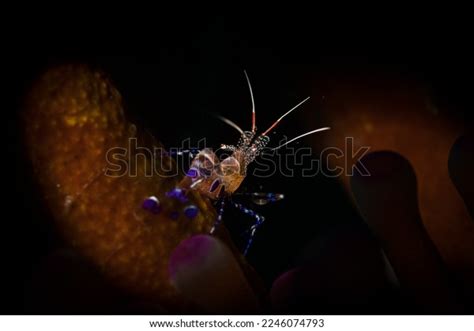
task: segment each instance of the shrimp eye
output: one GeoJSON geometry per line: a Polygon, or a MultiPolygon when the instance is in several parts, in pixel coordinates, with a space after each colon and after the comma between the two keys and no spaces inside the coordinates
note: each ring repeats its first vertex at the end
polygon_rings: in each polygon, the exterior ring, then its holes
{"type": "Polygon", "coordinates": [[[219,164],[219,168],[220,175],[225,176],[230,176],[236,174],[240,174],[240,164],[236,158],[231,156],[230,156],[226,158],[219,164]]]}

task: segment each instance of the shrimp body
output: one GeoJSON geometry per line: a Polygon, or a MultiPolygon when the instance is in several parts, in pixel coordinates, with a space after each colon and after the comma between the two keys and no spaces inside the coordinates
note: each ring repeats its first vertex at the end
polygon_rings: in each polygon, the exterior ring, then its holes
{"type": "Polygon", "coordinates": [[[242,133],[242,135],[237,146],[225,145],[220,146],[222,150],[232,152],[220,161],[216,154],[210,149],[206,148],[199,152],[193,160],[189,169],[184,179],[180,182],[179,186],[184,189],[193,189],[213,200],[231,195],[238,189],[245,178],[247,167],[261,152],[266,146],[269,141],[268,136],[260,136],[254,139],[255,132],[247,131],[242,133]]]}
{"type": "Polygon", "coordinates": [[[245,178],[245,174],[241,172],[241,164],[238,151],[220,162],[214,152],[209,149],[205,149],[198,154],[193,160],[189,169],[186,175],[178,186],[184,190],[192,189],[213,200],[215,200],[226,195],[232,195],[238,189],[245,178]]]}

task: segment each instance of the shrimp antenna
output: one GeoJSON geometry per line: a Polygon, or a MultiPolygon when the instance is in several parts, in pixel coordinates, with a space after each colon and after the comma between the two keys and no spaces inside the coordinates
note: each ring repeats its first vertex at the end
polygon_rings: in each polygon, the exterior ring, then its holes
{"type": "Polygon", "coordinates": [[[264,136],[268,134],[282,119],[288,115],[293,111],[298,108],[298,107],[309,99],[311,98],[309,97],[308,97],[302,101],[295,106],[284,114],[278,119],[263,133],[260,135],[264,136]]]}
{"type": "Polygon", "coordinates": [[[247,72],[244,69],[244,74],[245,74],[249,89],[251,98],[252,106],[252,132],[255,132],[256,130],[256,118],[255,105],[253,93],[251,85],[247,72]]]}
{"type": "Polygon", "coordinates": [[[281,145],[277,147],[272,149],[272,150],[276,150],[287,145],[288,144],[293,142],[304,137],[318,132],[325,131],[330,129],[330,127],[324,127],[322,128],[316,129],[305,133],[294,138],[281,145]]]}
{"type": "Polygon", "coordinates": [[[239,126],[229,119],[226,118],[220,115],[214,115],[223,122],[230,126],[238,131],[241,135],[245,133],[244,132],[239,126]]]}

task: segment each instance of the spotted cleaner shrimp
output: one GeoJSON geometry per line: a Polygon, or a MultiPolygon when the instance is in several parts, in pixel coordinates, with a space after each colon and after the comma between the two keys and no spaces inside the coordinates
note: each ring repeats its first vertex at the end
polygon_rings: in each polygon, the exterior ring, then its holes
{"type": "MultiPolygon", "coordinates": [[[[178,155],[189,154],[193,159],[186,175],[176,187],[166,193],[166,198],[176,199],[185,204],[189,201],[186,196],[189,190],[194,190],[206,197],[216,202],[218,209],[217,217],[210,231],[211,235],[222,222],[225,207],[228,202],[238,210],[253,218],[254,222],[249,231],[249,236],[244,251],[245,256],[248,252],[254,238],[256,230],[264,223],[265,217],[239,203],[233,202],[230,198],[240,187],[246,176],[247,168],[267,147],[270,140],[268,134],[287,116],[309,99],[308,97],[289,110],[280,117],[266,130],[262,134],[257,134],[255,104],[252,87],[247,73],[244,71],[250,93],[252,105],[252,127],[250,131],[245,131],[232,121],[219,115],[219,119],[239,132],[241,137],[236,145],[221,145],[220,150],[230,153],[221,160],[212,149],[208,148],[200,150],[196,149],[184,150],[177,152],[178,155]]],[[[254,192],[250,194],[259,205],[280,200],[284,198],[284,194],[254,192]]],[[[144,200],[142,207],[151,212],[157,214],[162,211],[160,197],[150,196],[144,200]]],[[[283,144],[271,150],[276,150],[299,139],[312,134],[331,129],[327,127],[323,127],[305,133],[287,141],[283,144]]],[[[191,220],[200,212],[194,204],[184,206],[183,213],[191,220]]],[[[178,216],[179,211],[173,211],[172,215],[178,216]]]]}

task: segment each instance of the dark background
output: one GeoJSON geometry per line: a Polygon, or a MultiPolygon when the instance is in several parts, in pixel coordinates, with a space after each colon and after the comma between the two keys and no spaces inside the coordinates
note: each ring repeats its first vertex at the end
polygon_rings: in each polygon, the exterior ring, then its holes
{"type": "MultiPolygon", "coordinates": [[[[244,128],[250,126],[250,99],[242,70],[249,72],[256,101],[258,126],[262,129],[301,99],[311,94],[309,78],[328,71],[373,73],[392,72],[422,80],[430,86],[436,103],[450,103],[453,112],[467,121],[472,120],[471,77],[469,71],[472,61],[467,23],[462,16],[438,17],[429,22],[415,16],[409,23],[401,18],[386,21],[383,15],[374,22],[334,20],[322,21],[324,13],[302,15],[289,15],[281,18],[241,17],[227,15],[215,18],[197,16],[179,21],[161,16],[136,32],[126,31],[123,26],[133,23],[119,21],[92,31],[61,35],[62,23],[36,31],[34,24],[19,37],[9,36],[14,43],[4,63],[6,88],[3,99],[7,105],[2,114],[6,131],[7,167],[5,189],[6,204],[2,225],[2,313],[49,313],[76,312],[96,313],[122,311],[141,312],[124,308],[103,310],[73,305],[65,301],[59,304],[34,296],[48,294],[33,287],[32,278],[46,256],[61,249],[64,245],[40,199],[22,146],[20,114],[22,98],[35,77],[51,65],[74,61],[96,66],[108,73],[124,97],[127,114],[133,121],[146,127],[166,146],[172,146],[190,135],[196,141],[205,136],[212,147],[223,143],[235,143],[238,137],[235,131],[208,115],[218,113],[233,120],[244,128]],[[139,56],[103,56],[89,55],[103,52],[115,54],[124,53],[144,54],[139,56]]],[[[258,209],[269,220],[260,231],[249,256],[250,261],[268,286],[281,273],[314,257],[307,253],[307,245],[322,245],[338,233],[354,235],[376,246],[370,232],[352,206],[337,180],[319,176],[311,179],[298,177],[288,178],[277,176],[265,180],[248,178],[243,186],[251,191],[263,184],[263,190],[286,193],[286,201],[258,209]]],[[[387,285],[367,303],[324,307],[314,312],[337,313],[403,313],[420,312],[387,285]]],[[[294,115],[278,128],[278,133],[292,137],[304,132],[300,117],[294,115]]],[[[231,211],[226,220],[232,228],[240,219],[231,211]]],[[[350,245],[346,252],[351,257],[350,245]]]]}

